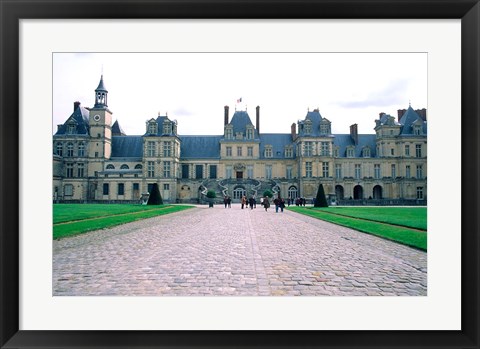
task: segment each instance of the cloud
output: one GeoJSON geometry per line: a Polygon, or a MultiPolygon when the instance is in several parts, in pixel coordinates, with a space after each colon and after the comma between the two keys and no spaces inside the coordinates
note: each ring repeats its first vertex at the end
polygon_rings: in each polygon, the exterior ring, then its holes
{"type": "Polygon", "coordinates": [[[181,107],[179,107],[173,111],[173,116],[191,116],[195,114],[191,111],[185,108],[181,107]]]}
{"type": "Polygon", "coordinates": [[[407,90],[409,83],[407,80],[396,80],[393,81],[382,89],[375,91],[370,92],[365,98],[355,100],[343,101],[338,102],[337,105],[344,108],[356,108],[377,107],[381,107],[400,104],[405,104],[405,100],[409,98],[407,94],[407,90]]]}

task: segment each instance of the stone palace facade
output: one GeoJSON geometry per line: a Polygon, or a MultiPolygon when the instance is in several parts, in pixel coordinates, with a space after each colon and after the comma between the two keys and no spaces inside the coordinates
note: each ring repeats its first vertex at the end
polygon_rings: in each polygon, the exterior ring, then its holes
{"type": "Polygon", "coordinates": [[[236,201],[243,195],[261,197],[266,188],[285,198],[303,197],[309,199],[314,198],[321,182],[330,201],[343,204],[427,204],[427,130],[426,109],[415,110],[410,107],[398,111],[397,117],[380,112],[372,134],[358,134],[357,123],[351,126],[348,134],[331,134],[331,121],[321,115],[318,109],[308,111],[304,119],[292,124],[289,134],[263,133],[260,129],[260,106],[255,109],[255,125],[246,111],[235,111],[230,118],[228,105],[224,107],[224,133],[220,135],[179,135],[176,122],[163,115],[147,120],[144,135],[127,135],[116,120],[113,124],[112,113],[108,107],[108,94],[102,76],[95,92],[95,104],[90,108],[83,107],[79,102],[74,102],[73,112],[53,135],[53,202],[139,202],[142,194],[147,192],[156,183],[165,202],[203,202],[207,190],[216,190],[219,200],[226,194],[236,201]]]}

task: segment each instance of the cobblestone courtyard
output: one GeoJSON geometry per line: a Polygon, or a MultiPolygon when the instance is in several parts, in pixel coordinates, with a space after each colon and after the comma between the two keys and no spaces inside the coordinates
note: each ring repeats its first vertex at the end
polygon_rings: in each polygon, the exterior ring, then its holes
{"type": "Polygon", "coordinates": [[[422,296],[427,295],[427,254],[402,245],[288,211],[277,213],[271,207],[267,213],[259,204],[255,210],[242,209],[236,204],[229,210],[220,205],[213,208],[199,207],[165,216],[148,219],[53,242],[53,296],[119,295],[132,296],[291,296],[295,295],[308,296],[422,296]]]}

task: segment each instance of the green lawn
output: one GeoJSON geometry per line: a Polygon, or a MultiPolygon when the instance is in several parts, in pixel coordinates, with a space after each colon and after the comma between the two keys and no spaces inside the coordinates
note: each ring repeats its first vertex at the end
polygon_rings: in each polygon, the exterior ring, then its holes
{"type": "Polygon", "coordinates": [[[152,217],[176,212],[194,207],[187,205],[167,205],[153,206],[114,204],[53,204],[53,238],[56,239],[96,230],[112,227],[121,224],[152,217]]]}
{"type": "Polygon", "coordinates": [[[427,234],[426,230],[427,222],[426,207],[340,207],[318,208],[290,206],[290,210],[363,232],[378,236],[427,251],[427,234]]]}

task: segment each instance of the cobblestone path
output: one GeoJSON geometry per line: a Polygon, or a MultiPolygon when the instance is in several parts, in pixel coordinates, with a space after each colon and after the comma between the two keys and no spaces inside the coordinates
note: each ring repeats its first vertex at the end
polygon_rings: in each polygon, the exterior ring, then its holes
{"type": "Polygon", "coordinates": [[[181,296],[294,296],[423,296],[427,294],[427,254],[402,245],[288,211],[276,213],[271,207],[267,213],[259,204],[255,210],[243,209],[236,205],[226,210],[223,205],[212,208],[200,207],[168,215],[144,220],[53,242],[53,295],[83,296],[92,295],[181,296]]]}

